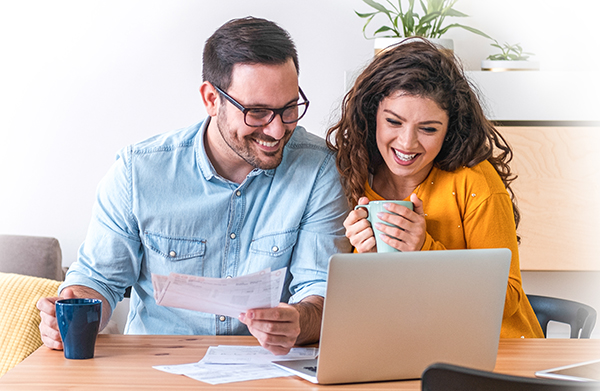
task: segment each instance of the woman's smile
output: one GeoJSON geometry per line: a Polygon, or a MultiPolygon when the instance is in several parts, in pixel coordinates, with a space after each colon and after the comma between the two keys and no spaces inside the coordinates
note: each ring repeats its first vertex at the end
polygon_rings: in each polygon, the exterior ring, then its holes
{"type": "Polygon", "coordinates": [[[378,148],[385,162],[379,169],[387,171],[386,176],[405,183],[409,182],[416,187],[426,178],[432,167],[435,159],[442,147],[447,132],[448,116],[445,110],[441,109],[433,100],[424,97],[408,95],[401,90],[383,99],[380,104],[377,113],[376,139],[378,148]]]}

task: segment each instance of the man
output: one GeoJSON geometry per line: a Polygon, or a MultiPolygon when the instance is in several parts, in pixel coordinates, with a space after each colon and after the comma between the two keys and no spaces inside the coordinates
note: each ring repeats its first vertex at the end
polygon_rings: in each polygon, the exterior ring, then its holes
{"type": "MultiPolygon", "coordinates": [[[[61,287],[60,297],[93,297],[103,300],[102,328],[108,321],[112,311],[128,286],[132,286],[130,311],[125,332],[135,334],[251,334],[266,348],[276,354],[286,354],[293,345],[316,342],[319,337],[328,258],[331,254],[351,250],[341,225],[347,213],[347,205],[335,166],[335,160],[321,139],[296,126],[308,107],[308,101],[298,85],[298,61],[295,47],[287,32],[271,22],[253,17],[227,22],[206,41],[203,60],[203,83],[199,90],[210,118],[189,128],[160,135],[126,148],[100,184],[88,234],[61,287]],[[165,275],[172,272],[222,278],[245,275],[267,268],[288,268],[282,301],[277,308],[249,310],[238,319],[157,305],[153,297],[151,273],[165,275]]],[[[54,311],[55,297],[38,301],[42,319],[40,330],[45,346],[62,349],[54,311]]]]}

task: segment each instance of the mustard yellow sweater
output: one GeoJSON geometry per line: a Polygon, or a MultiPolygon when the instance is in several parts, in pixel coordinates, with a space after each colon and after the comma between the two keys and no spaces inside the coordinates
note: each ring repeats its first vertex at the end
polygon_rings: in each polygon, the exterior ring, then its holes
{"type": "MultiPolygon", "coordinates": [[[[512,256],[501,333],[502,338],[538,337],[543,338],[543,332],[522,287],[515,225],[510,197],[500,177],[487,160],[471,168],[463,168],[453,172],[446,172],[434,167],[426,179],[416,190],[417,196],[423,201],[427,232],[426,238],[422,250],[493,248],[507,248],[511,250],[512,256]]],[[[381,196],[374,192],[367,182],[365,196],[371,200],[383,200],[381,196]]]]}

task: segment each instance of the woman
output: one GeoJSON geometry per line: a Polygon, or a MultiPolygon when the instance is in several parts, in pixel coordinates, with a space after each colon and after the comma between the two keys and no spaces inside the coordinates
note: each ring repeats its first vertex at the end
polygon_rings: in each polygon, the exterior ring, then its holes
{"type": "MultiPolygon", "coordinates": [[[[518,238],[516,232],[520,216],[509,184],[515,179],[508,164],[512,157],[512,151],[503,138],[486,118],[474,92],[453,55],[422,40],[413,40],[398,45],[379,54],[361,74],[344,100],[341,119],[327,134],[328,146],[337,152],[337,164],[350,206],[365,204],[372,200],[411,200],[414,205],[414,212],[400,205],[388,204],[386,209],[396,214],[382,213],[379,218],[395,226],[379,225],[384,242],[401,251],[415,251],[476,248],[508,248],[513,252],[502,326],[501,337],[544,337],[541,328],[522,288],[518,252],[518,238]]],[[[344,224],[347,236],[357,252],[376,251],[375,238],[364,209],[360,208],[350,213],[344,224]]]]}

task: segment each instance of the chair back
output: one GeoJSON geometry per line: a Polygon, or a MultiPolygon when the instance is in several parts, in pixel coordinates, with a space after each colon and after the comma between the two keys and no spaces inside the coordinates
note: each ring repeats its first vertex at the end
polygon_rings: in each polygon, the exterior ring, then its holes
{"type": "Polygon", "coordinates": [[[0,235],[0,272],[7,273],[13,273],[38,277],[61,281],[65,278],[62,268],[62,254],[58,239],[50,237],[33,236],[11,235],[0,235]]]}
{"type": "Polygon", "coordinates": [[[545,336],[547,336],[547,328],[549,321],[554,321],[569,324],[571,329],[570,332],[570,338],[590,338],[592,332],[595,326],[597,314],[595,309],[588,305],[574,301],[552,297],[533,295],[527,295],[530,303],[540,324],[545,336]]]}
{"type": "Polygon", "coordinates": [[[599,391],[600,383],[594,382],[580,382],[561,380],[521,377],[479,370],[443,363],[431,364],[423,373],[422,378],[422,391],[507,391],[505,390],[515,391],[599,391]]]}

